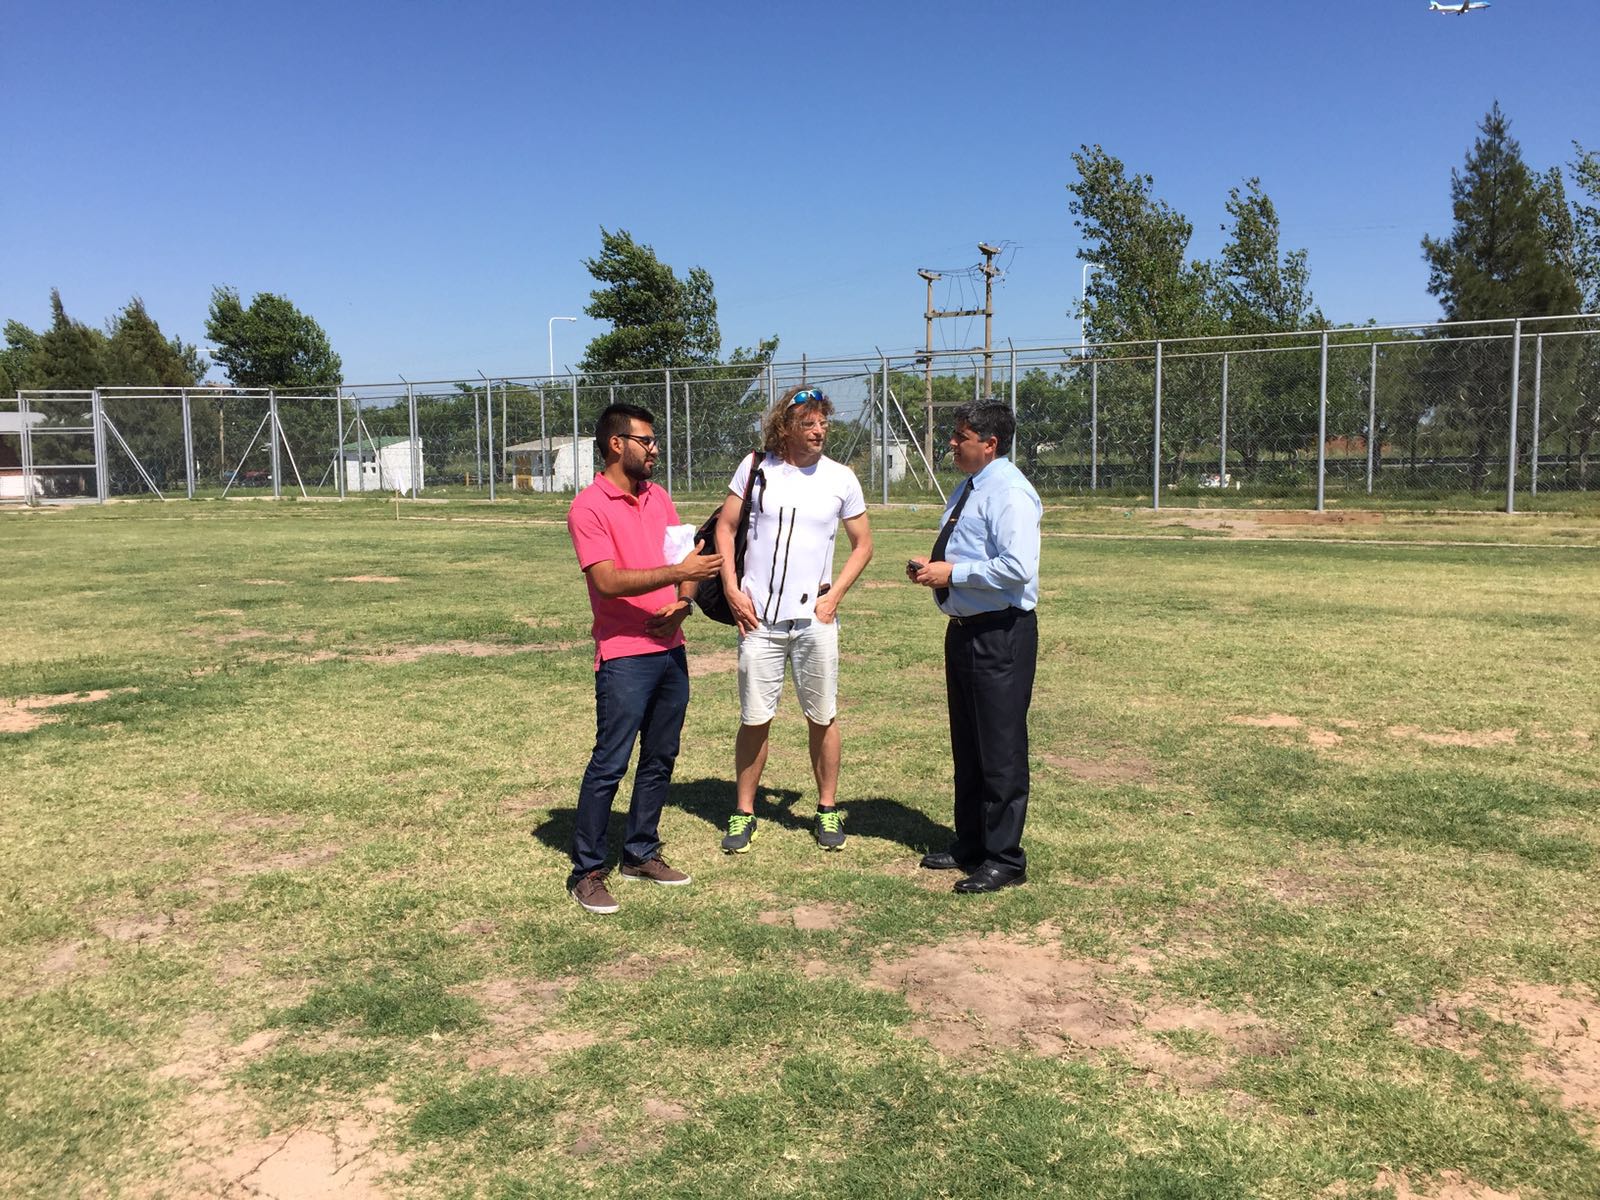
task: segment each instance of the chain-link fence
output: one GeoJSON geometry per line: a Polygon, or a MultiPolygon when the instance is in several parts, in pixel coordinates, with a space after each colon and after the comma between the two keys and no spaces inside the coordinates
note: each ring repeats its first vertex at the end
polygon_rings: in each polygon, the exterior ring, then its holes
{"type": "Polygon", "coordinates": [[[828,453],[854,467],[873,499],[925,500],[946,494],[957,480],[946,444],[954,407],[989,393],[1011,404],[1018,420],[1013,455],[1042,493],[1161,505],[1275,502],[1296,506],[1404,500],[1506,506],[1599,485],[1591,458],[1600,423],[1600,321],[1593,316],[1380,329],[1376,327],[1124,344],[949,351],[779,363],[749,362],[598,377],[521,377],[346,386],[330,396],[222,387],[19,393],[0,407],[0,499],[29,502],[133,496],[434,494],[507,498],[584,487],[598,468],[592,430],[605,405],[624,401],[651,411],[662,448],[656,476],[675,492],[719,496],[742,456],[760,442],[760,420],[780,395],[798,384],[824,389],[835,403],[828,453]]]}

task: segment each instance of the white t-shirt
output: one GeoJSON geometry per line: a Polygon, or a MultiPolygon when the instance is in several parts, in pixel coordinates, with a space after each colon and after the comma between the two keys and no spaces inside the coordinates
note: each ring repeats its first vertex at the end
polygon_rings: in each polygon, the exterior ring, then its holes
{"type": "MultiPolygon", "coordinates": [[[[751,513],[746,545],[742,590],[751,598],[762,623],[812,618],[820,584],[831,584],[835,539],[840,521],[861,515],[867,510],[862,489],[852,469],[825,456],[809,467],[799,468],[768,452],[761,465],[766,485],[758,480],[751,498],[751,513]]],[[[729,485],[730,493],[742,498],[751,467],[751,456],[745,456],[729,485]]]]}

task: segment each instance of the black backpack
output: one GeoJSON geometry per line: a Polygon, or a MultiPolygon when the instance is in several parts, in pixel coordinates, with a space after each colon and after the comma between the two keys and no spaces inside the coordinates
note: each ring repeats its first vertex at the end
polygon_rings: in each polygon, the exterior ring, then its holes
{"type": "MultiPolygon", "coordinates": [[[[765,477],[760,465],[764,451],[756,450],[751,455],[751,467],[743,497],[739,520],[734,533],[734,570],[736,582],[742,580],[748,525],[754,488],[759,478],[762,488],[766,486],[765,477]]],[[[724,591],[721,572],[698,582],[694,597],[695,606],[709,618],[727,625],[735,625],[736,621],[724,591]]],[[[702,544],[701,555],[716,554],[715,532],[722,508],[720,504],[699,528],[695,536],[702,544]]]]}

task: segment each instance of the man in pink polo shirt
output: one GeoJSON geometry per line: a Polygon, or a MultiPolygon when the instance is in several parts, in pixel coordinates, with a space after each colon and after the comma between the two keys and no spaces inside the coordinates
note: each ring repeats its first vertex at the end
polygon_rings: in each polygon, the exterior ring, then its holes
{"type": "Polygon", "coordinates": [[[621,878],[671,886],[689,884],[690,876],[667,865],[660,855],[659,816],[668,791],[690,690],[681,624],[692,608],[690,598],[697,582],[720,572],[720,555],[700,555],[698,545],[681,563],[668,564],[664,547],[666,530],[679,521],[670,495],[650,481],[658,451],[651,412],[640,407],[621,403],[608,406],[598,420],[595,438],[606,463],[591,485],[574,497],[567,526],[587,585],[593,616],[597,737],[579,794],[568,889],[575,901],[590,913],[615,913],[620,906],[606,887],[607,831],[612,803],[638,740],[640,749],[622,853],[621,878]]]}

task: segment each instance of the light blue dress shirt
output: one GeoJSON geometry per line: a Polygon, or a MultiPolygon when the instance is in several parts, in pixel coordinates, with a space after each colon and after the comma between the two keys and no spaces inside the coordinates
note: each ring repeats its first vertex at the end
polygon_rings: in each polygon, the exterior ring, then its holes
{"type": "MultiPolygon", "coordinates": [[[[1032,611],[1038,604],[1042,504],[1036,490],[1007,456],[999,456],[971,478],[972,491],[946,545],[945,557],[952,565],[950,592],[941,610],[952,616],[971,616],[1012,607],[1032,611]]],[[[961,492],[957,488],[943,512],[942,527],[961,492]]]]}

